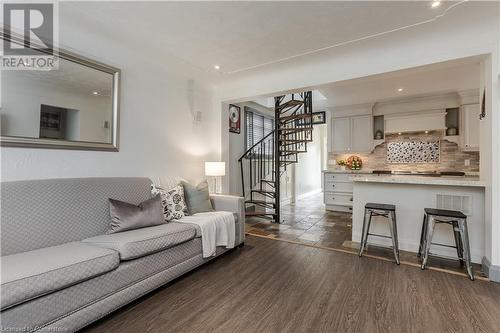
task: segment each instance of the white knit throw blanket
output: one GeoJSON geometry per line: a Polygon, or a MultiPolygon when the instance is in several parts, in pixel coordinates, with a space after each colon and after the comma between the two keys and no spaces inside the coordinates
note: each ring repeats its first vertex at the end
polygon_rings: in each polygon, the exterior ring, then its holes
{"type": "Polygon", "coordinates": [[[186,216],[176,222],[197,224],[201,230],[202,241],[203,257],[206,258],[216,255],[216,246],[224,246],[229,249],[234,248],[235,240],[235,218],[232,212],[218,211],[211,212],[207,212],[194,214],[193,216],[186,216]],[[202,219],[199,217],[201,216],[205,217],[202,219]]]}

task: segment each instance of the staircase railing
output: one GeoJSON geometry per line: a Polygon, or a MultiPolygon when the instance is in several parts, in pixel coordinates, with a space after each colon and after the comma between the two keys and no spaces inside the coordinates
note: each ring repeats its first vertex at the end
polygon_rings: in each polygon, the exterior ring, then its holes
{"type": "Polygon", "coordinates": [[[275,181],[274,175],[275,161],[275,130],[273,130],[247,150],[245,152],[239,159],[241,174],[242,189],[243,197],[247,199],[247,196],[245,184],[248,184],[250,201],[254,199],[254,190],[257,188],[263,191],[266,185],[269,185],[275,181]],[[248,160],[248,163],[244,164],[244,160],[248,160]]]}

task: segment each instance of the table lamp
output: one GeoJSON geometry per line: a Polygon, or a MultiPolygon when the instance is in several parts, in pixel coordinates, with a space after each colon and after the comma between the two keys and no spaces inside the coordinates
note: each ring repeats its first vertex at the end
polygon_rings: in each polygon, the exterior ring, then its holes
{"type": "Polygon", "coordinates": [[[214,189],[213,193],[219,193],[218,190],[219,190],[218,185],[218,179],[223,176],[225,176],[225,162],[205,162],[205,176],[214,178],[214,189]]]}

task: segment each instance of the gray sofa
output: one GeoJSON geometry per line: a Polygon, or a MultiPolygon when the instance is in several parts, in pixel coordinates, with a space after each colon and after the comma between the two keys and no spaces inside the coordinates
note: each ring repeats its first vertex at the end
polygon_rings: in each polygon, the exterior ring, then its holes
{"type": "MultiPolygon", "coordinates": [[[[150,190],[151,181],[146,178],[79,178],[5,182],[1,184],[1,320],[1,330],[33,331],[42,330],[67,331],[76,331],[158,287],[209,261],[203,258],[200,232],[196,225],[176,222],[109,235],[105,235],[110,223],[108,197],[137,204],[151,197],[150,190]]],[[[215,209],[234,212],[236,216],[236,245],[244,243],[244,206],[242,198],[214,194],[211,199],[215,209]]],[[[228,249],[218,248],[217,256],[228,249]]]]}

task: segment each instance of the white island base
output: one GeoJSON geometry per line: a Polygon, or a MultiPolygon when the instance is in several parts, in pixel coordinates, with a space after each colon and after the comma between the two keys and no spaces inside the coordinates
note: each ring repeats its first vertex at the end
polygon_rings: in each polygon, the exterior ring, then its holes
{"type": "MultiPolygon", "coordinates": [[[[396,212],[399,246],[400,250],[412,252],[418,252],[422,224],[424,212],[424,208],[434,208],[449,209],[462,207],[467,218],[472,261],[479,264],[484,254],[484,188],[478,184],[470,185],[455,185],[415,184],[412,178],[412,183],[408,184],[403,181],[395,182],[378,181],[373,177],[369,178],[353,177],[354,184],[353,191],[354,200],[353,205],[352,240],[359,243],[361,239],[362,228],[365,204],[369,202],[388,204],[395,204],[396,212]]],[[[433,239],[433,243],[454,245],[453,233],[450,226],[445,224],[436,225],[433,239]]],[[[374,217],[371,224],[370,233],[390,235],[386,219],[382,217],[374,217]]],[[[432,245],[431,253],[457,258],[456,249],[432,245]]],[[[392,246],[391,240],[375,236],[369,236],[367,245],[371,244],[385,246],[392,246]]]]}

